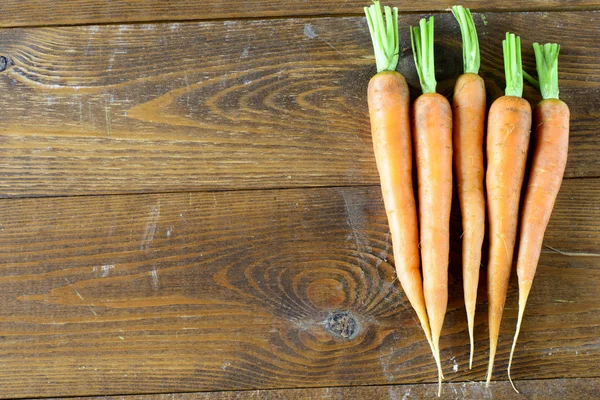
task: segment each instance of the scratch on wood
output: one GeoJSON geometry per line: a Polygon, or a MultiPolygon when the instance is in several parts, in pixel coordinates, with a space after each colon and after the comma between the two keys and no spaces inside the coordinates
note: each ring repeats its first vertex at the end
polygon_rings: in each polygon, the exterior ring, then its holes
{"type": "Polygon", "coordinates": [[[340,51],[334,46],[329,42],[318,35],[314,28],[311,24],[305,24],[304,29],[304,35],[310,39],[318,38],[318,39],[324,43],[338,54],[344,58],[349,59],[345,54],[340,51]]]}
{"type": "Polygon", "coordinates": [[[186,85],[187,90],[186,91],[186,103],[189,110],[190,107],[190,85],[188,76],[187,71],[184,76],[184,80],[186,85]]]}
{"type": "Polygon", "coordinates": [[[307,23],[309,24],[305,24],[304,29],[304,35],[309,38],[311,39],[315,39],[313,38],[317,37],[317,34],[312,25],[313,24],[307,23]]]}
{"type": "Polygon", "coordinates": [[[107,104],[105,107],[106,124],[107,134],[110,138],[111,134],[111,123],[110,108],[107,104]]]}
{"type": "Polygon", "coordinates": [[[159,285],[159,280],[158,273],[156,269],[153,269],[151,273],[152,281],[152,287],[155,289],[157,289],[159,285]]]}
{"type": "Polygon", "coordinates": [[[80,293],[75,289],[73,289],[77,296],[83,301],[84,299],[80,293]]]}
{"type": "Polygon", "coordinates": [[[115,268],[115,265],[113,264],[109,265],[102,265],[101,268],[102,274],[101,272],[101,277],[107,277],[109,274],[110,270],[115,268]]]}
{"type": "Polygon", "coordinates": [[[350,227],[352,232],[350,237],[353,238],[356,244],[357,251],[360,257],[364,259],[364,252],[370,252],[370,247],[363,237],[361,229],[355,224],[354,218],[356,213],[349,203],[345,191],[342,191],[342,197],[344,204],[347,217],[347,222],[350,227]]]}
{"type": "Polygon", "coordinates": [[[160,203],[153,206],[149,214],[146,226],[145,227],[140,248],[142,250],[148,250],[153,239],[155,234],[156,230],[157,223],[160,215],[160,203]]]}

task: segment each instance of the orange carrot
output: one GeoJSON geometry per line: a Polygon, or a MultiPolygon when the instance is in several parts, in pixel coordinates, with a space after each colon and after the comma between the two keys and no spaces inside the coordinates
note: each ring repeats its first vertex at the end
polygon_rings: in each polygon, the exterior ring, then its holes
{"type": "Polygon", "coordinates": [[[426,310],[421,276],[418,243],[418,225],[412,178],[412,151],[409,109],[410,96],[407,84],[403,76],[395,71],[399,55],[398,26],[398,10],[385,6],[386,22],[384,22],[381,6],[377,0],[373,5],[365,9],[375,52],[378,73],[370,80],[368,88],[368,101],[375,157],[380,178],[382,193],[391,234],[396,271],[400,283],[410,303],[415,310],[432,351],[434,351],[431,339],[430,328],[426,310]]]}
{"type": "Polygon", "coordinates": [[[500,326],[510,274],[517,228],[520,195],[524,177],[531,125],[531,108],[528,102],[522,98],[523,82],[520,46],[520,38],[508,33],[503,43],[506,83],[505,95],[495,100],[489,112],[487,138],[487,154],[488,164],[486,176],[486,184],[490,230],[490,243],[488,273],[489,328],[490,346],[489,362],[486,382],[488,386],[491,379],[498,340],[500,326]]]}
{"type": "MultiPolygon", "coordinates": [[[[419,213],[421,248],[421,255],[423,266],[423,288],[430,325],[433,344],[438,361],[440,357],[439,342],[447,306],[448,293],[449,230],[452,193],[452,112],[448,100],[443,96],[435,92],[436,86],[433,49],[434,21],[432,16],[428,21],[421,19],[418,27],[411,28],[411,41],[417,70],[423,92],[415,102],[413,112],[413,133],[415,145],[418,183],[419,213]]],[[[438,365],[438,396],[441,395],[441,381],[443,377],[440,363],[438,365]]]]}
{"type": "Polygon", "coordinates": [[[474,339],[473,334],[482,247],[485,231],[484,167],[483,162],[483,142],[485,126],[486,104],[485,83],[478,73],[480,62],[480,55],[477,34],[472,16],[469,9],[465,9],[461,6],[453,6],[452,11],[460,25],[463,43],[464,74],[458,78],[454,88],[453,105],[453,134],[455,170],[462,217],[463,236],[462,247],[462,262],[464,297],[470,342],[469,370],[473,367],[474,339]]]}
{"type": "Polygon", "coordinates": [[[509,360],[508,369],[509,380],[517,393],[511,378],[510,370],[528,296],[531,289],[541,251],[543,238],[563,177],[567,159],[569,136],[569,108],[564,102],[558,99],[558,54],[560,48],[558,44],[546,44],[542,46],[534,42],[537,69],[543,101],[538,104],[534,111],[535,143],[530,175],[524,200],[520,232],[519,252],[517,262],[517,270],[519,289],[519,309],[517,325],[509,360]]]}

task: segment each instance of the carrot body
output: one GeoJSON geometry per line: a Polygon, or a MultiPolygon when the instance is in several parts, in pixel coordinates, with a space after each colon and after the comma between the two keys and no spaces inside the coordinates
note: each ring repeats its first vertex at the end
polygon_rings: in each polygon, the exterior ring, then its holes
{"type": "Polygon", "coordinates": [[[490,231],[489,239],[490,243],[488,271],[488,283],[490,354],[487,381],[491,380],[500,327],[510,274],[516,237],[520,195],[524,177],[531,125],[531,108],[528,102],[520,97],[510,96],[502,96],[493,103],[488,116],[487,147],[487,156],[488,164],[486,176],[486,185],[490,231]]]}
{"type": "Polygon", "coordinates": [[[407,84],[403,76],[396,72],[380,72],[371,79],[368,89],[368,98],[373,144],[383,197],[392,239],[395,266],[399,281],[409,301],[416,312],[429,343],[431,344],[430,328],[426,310],[420,268],[418,228],[417,214],[412,179],[412,151],[409,106],[410,97],[407,84]]]}
{"type": "Polygon", "coordinates": [[[483,160],[483,143],[485,126],[486,100],[485,85],[483,79],[478,74],[466,73],[459,77],[455,86],[453,100],[453,131],[454,159],[459,200],[461,209],[463,233],[462,250],[462,265],[464,296],[471,347],[470,360],[470,367],[472,363],[474,341],[473,334],[482,247],[485,231],[484,165],[483,160]]]}
{"type": "Polygon", "coordinates": [[[558,99],[547,99],[539,103],[534,111],[535,143],[531,171],[527,187],[523,206],[517,266],[517,271],[519,286],[519,316],[508,369],[510,378],[510,367],[526,304],[532,285],[541,252],[543,239],[563,177],[567,159],[569,136],[569,120],[570,114],[568,106],[562,101],[558,99]]]}
{"type": "Polygon", "coordinates": [[[439,354],[439,341],[447,306],[448,296],[449,231],[452,194],[452,112],[448,100],[442,95],[435,93],[428,93],[420,96],[414,103],[413,131],[417,165],[421,254],[423,269],[423,288],[433,344],[439,354]]]}
{"type": "Polygon", "coordinates": [[[534,276],[541,251],[543,238],[558,193],[561,185],[566,165],[569,139],[569,108],[563,101],[555,99],[541,101],[535,109],[534,119],[535,123],[535,144],[531,169],[531,173],[526,191],[521,223],[519,252],[517,266],[517,272],[519,280],[521,300],[526,301],[534,276]]]}

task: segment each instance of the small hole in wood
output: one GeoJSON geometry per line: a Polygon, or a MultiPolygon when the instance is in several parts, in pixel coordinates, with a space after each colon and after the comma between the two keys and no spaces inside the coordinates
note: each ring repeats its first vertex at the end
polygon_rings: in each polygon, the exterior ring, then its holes
{"type": "Polygon", "coordinates": [[[335,336],[347,339],[351,339],[357,336],[360,330],[360,325],[354,315],[347,311],[342,312],[335,312],[330,314],[325,321],[325,326],[326,330],[335,336]]]}

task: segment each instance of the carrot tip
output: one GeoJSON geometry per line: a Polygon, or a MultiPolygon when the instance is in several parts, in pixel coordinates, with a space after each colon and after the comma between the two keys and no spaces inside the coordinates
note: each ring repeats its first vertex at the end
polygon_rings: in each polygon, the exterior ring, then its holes
{"type": "Polygon", "coordinates": [[[520,393],[515,386],[513,382],[511,377],[510,370],[508,370],[508,376],[510,383],[512,387],[516,393],[520,394],[520,393]]]}
{"type": "Polygon", "coordinates": [[[516,393],[519,393],[514,384],[511,377],[511,371],[512,361],[518,338],[520,331],[525,308],[526,301],[529,291],[526,289],[520,288],[525,293],[520,293],[520,296],[524,296],[525,302],[520,300],[519,305],[519,311],[515,333],[513,341],[511,348],[507,370],[509,380],[512,386],[516,393]]]}
{"type": "Polygon", "coordinates": [[[441,373],[441,369],[439,369],[438,374],[438,392],[437,396],[440,397],[441,397],[442,389],[442,381],[443,377],[441,373]]]}
{"type": "Polygon", "coordinates": [[[486,380],[486,387],[490,387],[489,386],[491,380],[493,368],[493,359],[491,359],[488,368],[486,380]]]}
{"type": "Polygon", "coordinates": [[[436,346],[435,344],[434,356],[436,363],[438,371],[438,397],[441,397],[442,381],[444,378],[443,372],[441,366],[441,361],[439,348],[439,344],[437,344],[436,346]]]}
{"type": "Polygon", "coordinates": [[[469,316],[468,325],[469,325],[468,330],[469,330],[470,348],[469,369],[470,371],[472,368],[472,366],[474,354],[474,336],[473,329],[474,331],[473,324],[473,316],[469,316]]]}
{"type": "Polygon", "coordinates": [[[469,370],[473,369],[472,368],[473,359],[474,349],[474,343],[471,341],[470,357],[469,362],[469,370]]]}

